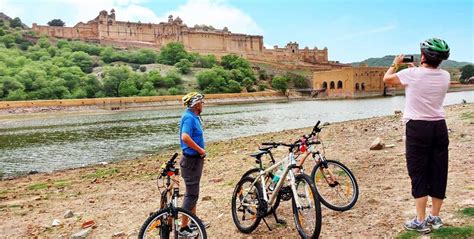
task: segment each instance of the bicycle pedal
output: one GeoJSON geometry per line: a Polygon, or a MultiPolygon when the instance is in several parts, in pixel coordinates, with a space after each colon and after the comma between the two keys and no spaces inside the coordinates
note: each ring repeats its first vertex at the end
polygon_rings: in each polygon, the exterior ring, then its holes
{"type": "Polygon", "coordinates": [[[329,186],[331,187],[335,187],[339,185],[340,184],[336,181],[335,183],[330,183],[329,186]]]}

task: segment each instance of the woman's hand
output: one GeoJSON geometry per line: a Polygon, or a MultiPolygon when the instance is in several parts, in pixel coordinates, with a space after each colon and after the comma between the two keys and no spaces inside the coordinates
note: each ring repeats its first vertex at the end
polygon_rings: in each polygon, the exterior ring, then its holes
{"type": "Polygon", "coordinates": [[[403,62],[404,55],[403,54],[399,54],[401,55],[396,56],[393,61],[393,64],[398,65],[402,64],[403,62]]]}

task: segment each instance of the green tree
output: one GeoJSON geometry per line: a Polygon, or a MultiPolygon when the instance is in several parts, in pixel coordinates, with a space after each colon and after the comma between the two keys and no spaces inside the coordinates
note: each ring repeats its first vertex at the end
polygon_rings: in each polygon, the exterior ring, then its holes
{"type": "Polygon", "coordinates": [[[148,81],[144,83],[142,88],[139,93],[140,96],[153,96],[157,95],[157,93],[154,87],[152,82],[148,81]]]}
{"type": "Polygon", "coordinates": [[[118,97],[120,94],[119,88],[122,82],[126,81],[130,77],[131,71],[128,67],[124,66],[119,66],[117,67],[111,67],[105,70],[105,76],[103,80],[104,86],[104,92],[106,96],[118,97]]]}
{"type": "Polygon", "coordinates": [[[273,78],[271,84],[274,89],[279,90],[283,93],[285,93],[288,87],[288,78],[282,76],[278,76],[273,78]]]}
{"type": "Polygon", "coordinates": [[[99,81],[95,75],[89,74],[86,79],[84,89],[86,93],[86,97],[89,98],[95,98],[97,93],[102,91],[102,85],[101,81],[99,81]]]}
{"type": "Polygon", "coordinates": [[[157,88],[164,87],[165,85],[164,80],[160,73],[160,71],[154,70],[153,70],[149,72],[146,78],[148,79],[146,80],[152,82],[155,88],[157,88]]]}
{"type": "Polygon", "coordinates": [[[130,79],[126,79],[128,80],[122,81],[119,85],[119,96],[124,97],[133,96],[138,94],[139,92],[134,81],[130,79]]]}
{"type": "Polygon", "coordinates": [[[239,59],[239,56],[238,56],[234,54],[230,54],[222,57],[221,62],[222,67],[224,67],[224,69],[229,69],[227,70],[236,69],[233,67],[233,63],[239,59]]]}
{"type": "Polygon", "coordinates": [[[237,93],[241,92],[242,89],[240,83],[234,80],[229,80],[228,84],[227,85],[226,93],[237,93]]]}
{"type": "Polygon", "coordinates": [[[192,63],[187,59],[182,59],[174,65],[178,70],[179,72],[183,74],[187,74],[191,72],[192,63]]]}
{"type": "Polygon", "coordinates": [[[205,70],[198,73],[197,74],[196,76],[198,85],[201,90],[203,90],[210,86],[213,81],[219,77],[215,71],[211,69],[209,70],[205,70]]]}
{"type": "Polygon", "coordinates": [[[60,19],[54,19],[50,21],[47,24],[50,26],[56,26],[61,27],[65,26],[65,22],[60,19]]]}
{"type": "Polygon", "coordinates": [[[472,64],[468,64],[470,65],[466,65],[461,68],[460,69],[461,73],[460,80],[462,83],[466,83],[469,78],[473,76],[474,76],[474,65],[472,64]]]}
{"type": "Polygon", "coordinates": [[[243,80],[242,85],[243,83],[243,85],[247,90],[248,91],[250,92],[252,88],[253,84],[254,86],[254,82],[251,78],[247,77],[243,80]]]}
{"type": "Polygon", "coordinates": [[[182,59],[188,59],[189,55],[184,48],[183,44],[175,42],[173,42],[169,43],[160,49],[160,53],[158,58],[158,62],[163,64],[172,65],[176,64],[178,62],[182,59]]]}
{"type": "Polygon", "coordinates": [[[7,100],[25,100],[27,99],[27,95],[24,91],[23,89],[19,89],[8,92],[7,100]]]}
{"type": "Polygon", "coordinates": [[[10,27],[12,28],[16,28],[18,27],[23,28],[23,24],[19,17],[15,17],[15,18],[10,20],[10,27]]]}
{"type": "Polygon", "coordinates": [[[45,37],[43,37],[39,39],[37,43],[39,47],[40,46],[42,48],[46,48],[50,47],[49,39],[45,37]]]}
{"type": "Polygon", "coordinates": [[[165,87],[169,88],[170,87],[175,87],[183,82],[182,81],[180,74],[175,71],[168,71],[166,76],[164,77],[164,81],[165,87]]]}
{"type": "Polygon", "coordinates": [[[91,57],[87,53],[80,51],[79,51],[71,54],[70,59],[73,63],[75,65],[81,68],[82,71],[86,73],[91,73],[92,71],[92,66],[93,62],[91,57]]]}
{"type": "Polygon", "coordinates": [[[217,61],[215,56],[213,55],[211,55],[203,56],[198,55],[194,57],[194,65],[195,67],[206,68],[211,68],[216,65],[217,65],[217,61]]]}
{"type": "Polygon", "coordinates": [[[6,48],[10,48],[14,46],[15,44],[15,38],[14,36],[10,34],[6,34],[6,35],[0,37],[0,42],[3,43],[6,48]]]}

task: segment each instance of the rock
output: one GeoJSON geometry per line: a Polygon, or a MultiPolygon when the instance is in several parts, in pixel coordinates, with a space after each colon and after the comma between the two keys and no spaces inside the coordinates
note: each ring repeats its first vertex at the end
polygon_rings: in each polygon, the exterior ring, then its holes
{"type": "Polygon", "coordinates": [[[92,232],[92,228],[86,228],[88,229],[84,229],[76,233],[71,236],[71,239],[84,239],[92,232]]]}
{"type": "Polygon", "coordinates": [[[71,210],[67,210],[64,214],[64,218],[70,218],[74,216],[74,214],[71,210]]]}
{"type": "Polygon", "coordinates": [[[32,170],[28,172],[28,175],[38,174],[39,172],[35,170],[32,170]]]}
{"type": "Polygon", "coordinates": [[[402,111],[400,110],[395,110],[394,113],[395,115],[402,114],[402,111]]]}
{"type": "Polygon", "coordinates": [[[331,124],[329,122],[325,122],[324,121],[323,126],[327,126],[331,124]]]}
{"type": "Polygon", "coordinates": [[[380,150],[384,148],[385,144],[383,143],[381,138],[379,137],[377,137],[372,143],[370,147],[370,150],[380,150]]]}
{"type": "Polygon", "coordinates": [[[94,220],[87,220],[89,221],[85,221],[82,225],[83,230],[84,229],[87,228],[94,227],[96,224],[94,220]]]}
{"type": "Polygon", "coordinates": [[[52,223],[52,226],[57,226],[61,225],[61,223],[58,219],[54,219],[52,223]]]}
{"type": "Polygon", "coordinates": [[[395,147],[395,144],[391,144],[389,145],[385,145],[385,148],[391,148],[395,147]]]}
{"type": "Polygon", "coordinates": [[[204,196],[202,199],[202,201],[209,201],[213,198],[210,196],[204,196]]]}
{"type": "Polygon", "coordinates": [[[222,182],[224,179],[222,178],[212,178],[214,179],[210,179],[209,182],[214,183],[222,182]]]}
{"type": "Polygon", "coordinates": [[[128,236],[122,231],[115,233],[112,235],[112,238],[125,238],[128,236]]]}

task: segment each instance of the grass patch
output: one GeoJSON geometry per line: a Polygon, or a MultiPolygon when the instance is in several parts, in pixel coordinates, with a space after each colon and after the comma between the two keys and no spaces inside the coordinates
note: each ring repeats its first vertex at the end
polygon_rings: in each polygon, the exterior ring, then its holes
{"type": "Polygon", "coordinates": [[[93,173],[85,175],[84,178],[92,179],[93,178],[104,178],[109,177],[118,173],[118,169],[114,168],[109,168],[111,169],[98,169],[93,173]]]}
{"type": "Polygon", "coordinates": [[[432,232],[431,235],[432,238],[472,238],[474,235],[474,226],[468,226],[466,227],[443,227],[439,229],[432,232]]]}
{"type": "MultiPolygon", "coordinates": [[[[464,227],[443,227],[437,230],[433,230],[430,234],[426,234],[431,238],[472,238],[474,235],[474,226],[468,226],[464,227]]],[[[400,234],[395,238],[400,239],[418,238],[424,235],[415,231],[405,231],[400,234]]]]}
{"type": "Polygon", "coordinates": [[[415,231],[405,231],[403,232],[396,237],[398,239],[405,239],[416,238],[420,236],[421,234],[415,231]]]}
{"type": "Polygon", "coordinates": [[[71,184],[72,183],[66,180],[57,180],[59,181],[55,181],[53,184],[53,186],[56,188],[60,188],[58,189],[69,187],[71,184]]]}
{"type": "Polygon", "coordinates": [[[43,189],[48,188],[48,185],[45,183],[38,183],[28,186],[28,189],[31,190],[39,190],[43,189]]]}
{"type": "Polygon", "coordinates": [[[461,210],[461,211],[463,215],[471,217],[474,217],[474,208],[472,207],[468,207],[461,210]]]}

